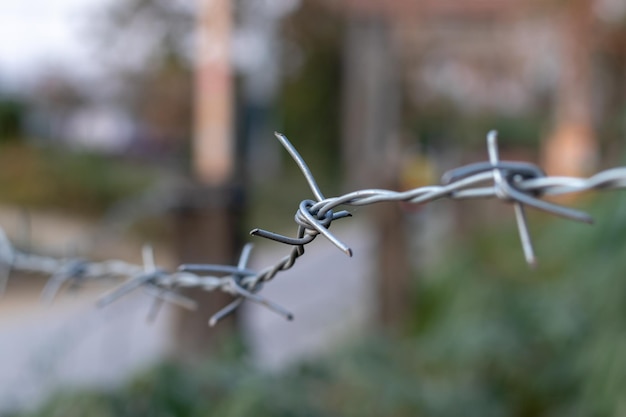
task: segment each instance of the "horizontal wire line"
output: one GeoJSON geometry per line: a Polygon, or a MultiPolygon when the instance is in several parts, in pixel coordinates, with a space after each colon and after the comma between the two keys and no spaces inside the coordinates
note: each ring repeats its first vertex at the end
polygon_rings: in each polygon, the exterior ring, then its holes
{"type": "Polygon", "coordinates": [[[186,308],[193,308],[194,302],[176,292],[183,288],[198,288],[205,291],[223,291],[235,297],[233,302],[213,315],[209,322],[211,326],[239,307],[245,299],[267,307],[289,320],[293,314],[258,294],[263,286],[281,272],[289,270],[305,252],[305,246],[321,234],[349,256],[352,250],[329,231],[332,222],[350,216],[348,211],[333,212],[341,206],[364,206],[379,203],[401,201],[416,204],[424,204],[441,199],[480,199],[497,198],[514,204],[523,248],[528,263],[534,266],[534,254],[523,209],[530,207],[577,221],[590,222],[591,218],[584,212],[541,200],[542,196],[626,188],[626,167],[607,169],[587,178],[556,176],[546,176],[537,165],[522,162],[502,161],[498,159],[496,133],[492,131],[488,136],[489,162],[479,162],[450,170],[443,175],[442,184],[425,186],[406,191],[397,191],[382,189],[364,189],[329,198],[323,195],[306,163],[283,134],[275,134],[300,168],[316,200],[302,200],[295,216],[297,227],[296,237],[292,238],[259,229],[252,230],[251,234],[278,241],[292,246],[288,254],[273,264],[257,272],[246,267],[252,246],[248,244],[243,248],[239,262],[235,266],[204,264],[182,265],[175,271],[169,273],[155,265],[151,247],[143,247],[143,266],[115,259],[93,262],[81,259],[65,259],[26,253],[15,249],[0,228],[0,296],[6,287],[6,283],[12,270],[51,276],[42,297],[50,303],[64,285],[79,286],[91,280],[106,278],[126,278],[124,282],[100,298],[98,305],[105,305],[143,286],[158,300],[171,302],[186,308]]]}

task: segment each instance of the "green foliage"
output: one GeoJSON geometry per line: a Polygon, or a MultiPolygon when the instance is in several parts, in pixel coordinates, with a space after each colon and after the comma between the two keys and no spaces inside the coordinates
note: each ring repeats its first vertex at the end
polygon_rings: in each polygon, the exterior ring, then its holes
{"type": "Polygon", "coordinates": [[[146,65],[158,65],[162,62],[171,59],[182,62],[189,62],[188,56],[189,40],[192,35],[194,26],[194,10],[192,6],[185,3],[175,2],[164,0],[113,0],[98,8],[90,20],[88,26],[84,28],[88,41],[92,41],[99,54],[99,58],[110,68],[123,72],[129,71],[129,67],[137,67],[136,56],[132,61],[135,65],[129,64],[128,53],[129,45],[142,45],[139,49],[143,53],[142,68],[146,65]]]}
{"type": "Polygon", "coordinates": [[[523,262],[513,224],[479,233],[450,250],[446,262],[421,277],[414,288],[418,298],[410,334],[403,338],[373,337],[320,360],[303,363],[276,374],[261,373],[242,361],[228,360],[191,368],[167,363],[137,377],[123,388],[101,393],[83,392],[57,396],[33,416],[219,416],[233,417],[242,416],[401,416],[520,416],[623,416],[626,405],[626,247],[626,198],[604,195],[604,204],[589,207],[598,223],[595,227],[559,220],[541,223],[535,233],[541,263],[537,271],[530,271],[523,262]]]}
{"type": "Polygon", "coordinates": [[[448,263],[420,284],[420,299],[425,300],[416,310],[420,357],[422,361],[462,389],[462,378],[449,377],[460,372],[471,379],[473,387],[504,415],[531,416],[537,415],[556,416],[622,415],[626,388],[626,287],[623,272],[626,266],[626,240],[620,233],[626,222],[626,199],[612,197],[609,204],[591,207],[600,224],[593,228],[559,220],[541,228],[536,248],[542,262],[537,272],[527,271],[521,263],[519,244],[510,238],[515,236],[514,230],[491,231],[475,240],[464,242],[463,247],[452,251],[456,260],[448,263]]]}
{"type": "Polygon", "coordinates": [[[106,72],[113,76],[118,87],[114,97],[118,102],[140,125],[150,127],[145,133],[151,136],[152,145],[173,152],[182,152],[191,134],[192,118],[193,78],[189,47],[196,25],[195,11],[192,3],[163,0],[111,0],[97,7],[85,30],[87,42],[91,42],[96,56],[106,72]],[[130,49],[135,53],[129,54],[130,49]]]}
{"type": "Polygon", "coordinates": [[[512,116],[489,113],[467,114],[460,111],[450,104],[441,103],[417,110],[417,116],[408,119],[409,130],[423,142],[436,145],[442,140],[457,147],[464,145],[473,145],[484,146],[484,139],[486,132],[494,129],[498,131],[500,137],[504,139],[503,144],[510,146],[531,146],[536,148],[539,144],[539,140],[545,133],[550,125],[549,112],[510,115],[512,116]],[[454,119],[454,123],[449,122],[454,119]]]}
{"type": "Polygon", "coordinates": [[[2,202],[30,207],[65,209],[87,213],[102,213],[106,208],[120,199],[131,196],[146,187],[155,178],[155,173],[145,167],[120,160],[115,160],[96,154],[69,152],[52,148],[35,148],[23,146],[5,146],[0,148],[0,187],[3,191],[1,196],[2,202]]]}
{"type": "Polygon", "coordinates": [[[2,98],[0,98],[0,144],[9,141],[16,141],[22,133],[22,125],[25,112],[25,107],[23,103],[18,100],[2,98]]]}
{"type": "MultiPolygon", "coordinates": [[[[340,18],[315,2],[305,1],[297,12],[287,18],[284,24],[283,34],[291,48],[286,50],[287,77],[283,84],[278,105],[280,111],[281,129],[289,133],[289,137],[294,145],[303,155],[307,155],[307,162],[312,166],[318,167],[318,171],[329,173],[330,178],[337,178],[339,157],[339,148],[341,105],[341,43],[342,27],[340,18]]],[[[324,183],[324,177],[319,180],[324,183]]]]}

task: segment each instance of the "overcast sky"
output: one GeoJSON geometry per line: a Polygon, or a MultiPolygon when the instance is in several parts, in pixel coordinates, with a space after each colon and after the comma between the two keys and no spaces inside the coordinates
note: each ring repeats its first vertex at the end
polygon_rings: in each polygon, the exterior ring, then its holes
{"type": "MultiPolygon", "coordinates": [[[[87,77],[87,81],[94,79],[88,75],[98,75],[98,66],[93,42],[89,41],[90,31],[89,19],[96,15],[96,10],[103,10],[112,0],[0,0],[0,90],[19,90],[46,69],[62,67],[63,71],[87,77]]],[[[239,36],[235,36],[235,53],[240,52],[235,62],[240,70],[249,67],[256,72],[272,73],[272,63],[265,62],[269,58],[274,60],[274,55],[265,49],[274,40],[275,20],[297,8],[300,2],[296,0],[248,0],[242,4],[256,5],[255,14],[242,25],[239,36]],[[263,13],[259,13],[258,4],[262,4],[263,13]],[[262,66],[265,71],[259,71],[258,66],[262,66]]],[[[187,7],[197,0],[170,0],[187,7]]],[[[260,78],[266,85],[268,80],[260,78]]]]}
{"type": "Polygon", "coordinates": [[[0,77],[4,83],[18,83],[37,72],[44,65],[61,64],[79,73],[89,70],[89,45],[80,41],[84,36],[90,11],[102,4],[105,0],[0,0],[0,77]]]}

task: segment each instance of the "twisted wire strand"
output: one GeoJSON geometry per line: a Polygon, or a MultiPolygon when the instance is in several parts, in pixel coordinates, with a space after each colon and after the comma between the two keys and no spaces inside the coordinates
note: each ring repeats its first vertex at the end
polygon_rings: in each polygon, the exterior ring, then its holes
{"type": "MultiPolygon", "coordinates": [[[[539,167],[530,163],[499,160],[496,131],[490,131],[487,136],[489,162],[475,163],[448,171],[442,176],[442,185],[425,186],[402,192],[380,189],[367,189],[351,192],[337,197],[323,198],[319,188],[305,162],[284,135],[276,133],[278,139],[297,163],[314,194],[319,197],[317,203],[307,200],[301,203],[295,217],[298,228],[298,238],[292,238],[260,229],[252,230],[252,234],[287,244],[300,246],[309,243],[318,234],[322,234],[344,253],[351,255],[351,249],[327,229],[334,216],[333,210],[340,206],[361,206],[384,202],[393,202],[402,201],[415,204],[423,204],[443,198],[458,199],[481,198],[496,198],[513,203],[521,241],[527,263],[532,267],[537,264],[526,220],[525,207],[529,206],[555,215],[582,222],[591,223],[593,219],[587,214],[578,210],[548,202],[540,199],[544,195],[555,195],[597,189],[626,188],[626,168],[618,168],[602,172],[587,179],[567,177],[547,177],[539,167]],[[305,228],[305,235],[301,234],[301,228],[305,228]]],[[[273,278],[268,275],[257,279],[266,280],[273,278]]]]}
{"type": "Polygon", "coordinates": [[[352,249],[330,231],[333,221],[352,216],[347,210],[335,211],[340,207],[364,206],[377,203],[402,201],[414,204],[424,204],[441,199],[479,199],[496,198],[513,204],[525,259],[531,267],[536,266],[536,259],[527,223],[525,209],[530,207],[574,221],[592,223],[592,218],[585,212],[543,200],[543,196],[626,188],[626,167],[617,167],[600,172],[588,178],[564,177],[549,177],[537,166],[531,163],[499,160],[497,133],[492,131],[487,134],[488,161],[470,164],[445,172],[439,185],[432,185],[401,192],[383,189],[364,189],[333,197],[325,197],[305,161],[284,135],[276,133],[277,138],[299,167],[315,199],[301,200],[294,218],[297,228],[295,238],[260,229],[253,229],[250,234],[293,246],[288,254],[273,264],[257,272],[247,267],[252,248],[251,243],[244,246],[237,265],[191,264],[180,265],[176,271],[170,272],[158,267],[151,247],[145,245],[142,251],[143,265],[138,265],[118,260],[92,262],[82,259],[62,259],[25,253],[15,249],[0,228],[0,296],[4,290],[11,271],[20,271],[51,276],[42,293],[42,301],[52,302],[63,286],[78,287],[91,280],[107,278],[126,278],[124,282],[100,298],[97,304],[102,307],[140,288],[156,299],[147,317],[153,320],[165,301],[189,309],[197,308],[195,301],[178,293],[183,288],[198,288],[205,291],[222,291],[232,295],[233,301],[213,315],[208,322],[212,326],[234,311],[246,300],[260,304],[290,320],[294,316],[282,307],[259,295],[262,287],[279,273],[290,269],[305,252],[305,246],[313,241],[318,235],[322,235],[346,255],[352,256],[352,249]]]}

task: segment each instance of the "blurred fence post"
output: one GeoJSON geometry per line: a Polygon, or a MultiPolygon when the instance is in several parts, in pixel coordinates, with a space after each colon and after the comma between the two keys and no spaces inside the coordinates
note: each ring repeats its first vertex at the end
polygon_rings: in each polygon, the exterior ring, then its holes
{"type": "MultiPolygon", "coordinates": [[[[244,198],[242,189],[235,186],[207,187],[197,183],[183,192],[181,207],[176,214],[176,238],[177,255],[182,263],[201,263],[236,264],[236,250],[241,246],[239,228],[244,198]]],[[[237,313],[230,315],[213,328],[208,327],[208,321],[211,316],[232,300],[231,296],[220,291],[207,292],[199,289],[186,292],[198,302],[198,309],[193,311],[178,309],[175,327],[175,352],[179,358],[202,358],[214,352],[224,340],[235,335],[237,327],[237,313]]]]}
{"type": "Polygon", "coordinates": [[[555,127],[544,147],[544,165],[548,173],[554,175],[581,176],[589,174],[595,168],[598,150],[593,128],[592,99],[592,56],[594,32],[593,28],[594,20],[592,0],[572,0],[561,4],[559,30],[563,43],[559,82],[555,103],[555,127]]]}
{"type": "MultiPolygon", "coordinates": [[[[237,239],[241,205],[240,193],[232,185],[234,170],[234,139],[233,116],[234,87],[231,65],[231,37],[232,13],[230,0],[200,0],[198,8],[197,31],[197,59],[196,64],[194,136],[192,150],[193,171],[197,182],[195,186],[183,193],[184,207],[177,215],[177,235],[178,255],[181,262],[233,264],[236,257],[237,239]]],[[[236,327],[236,319],[233,315],[212,329],[207,325],[209,317],[230,301],[232,297],[219,291],[211,292],[196,290],[191,296],[199,301],[200,311],[193,312],[179,311],[175,325],[175,350],[178,357],[201,358],[215,351],[223,339],[234,334],[236,327]]]]}
{"type": "MultiPolygon", "coordinates": [[[[394,189],[397,184],[400,149],[399,121],[400,117],[400,92],[398,78],[398,65],[389,24],[383,19],[375,16],[365,17],[349,18],[345,46],[344,135],[344,153],[345,177],[350,188],[377,187],[394,189]]],[[[408,256],[405,219],[397,205],[383,204],[372,209],[378,257],[376,270],[378,301],[378,320],[387,330],[401,326],[409,307],[410,297],[409,284],[410,270],[408,256]]]]}

